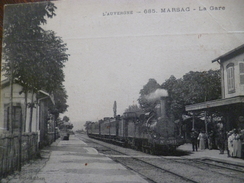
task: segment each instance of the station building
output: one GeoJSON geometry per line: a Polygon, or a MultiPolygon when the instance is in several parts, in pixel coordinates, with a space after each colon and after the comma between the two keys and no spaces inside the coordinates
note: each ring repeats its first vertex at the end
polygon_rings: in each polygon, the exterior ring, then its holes
{"type": "Polygon", "coordinates": [[[46,141],[45,139],[48,133],[51,134],[54,132],[54,121],[52,115],[49,111],[50,106],[54,106],[54,100],[53,96],[46,92],[41,90],[33,93],[29,92],[25,93],[23,90],[23,86],[20,83],[14,82],[12,88],[13,88],[12,101],[12,124],[10,124],[10,103],[11,103],[10,99],[11,95],[10,89],[10,80],[6,79],[1,81],[0,100],[0,135],[5,134],[11,131],[17,135],[22,128],[21,132],[34,132],[38,133],[38,142],[40,147],[45,146],[46,141]],[[34,105],[31,110],[31,104],[34,105]]]}
{"type": "MultiPolygon", "coordinates": [[[[208,101],[191,105],[188,105],[185,107],[186,111],[191,112],[194,114],[201,112],[205,112],[206,115],[211,116],[211,114],[218,113],[222,118],[222,122],[225,130],[228,131],[234,129],[234,128],[239,129],[244,129],[244,44],[220,56],[212,61],[211,63],[218,62],[220,66],[221,78],[221,86],[222,98],[217,100],[208,101]]],[[[194,117],[193,119],[193,129],[194,127],[194,117]]],[[[205,129],[207,133],[207,124],[205,129]]],[[[207,121],[204,122],[208,123],[207,121]]]]}

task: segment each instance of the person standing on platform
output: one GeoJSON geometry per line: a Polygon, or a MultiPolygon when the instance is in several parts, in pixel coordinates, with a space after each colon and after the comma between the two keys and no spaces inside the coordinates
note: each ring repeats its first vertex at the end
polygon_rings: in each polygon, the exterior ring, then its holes
{"type": "Polygon", "coordinates": [[[241,144],[242,144],[241,142],[240,135],[238,134],[236,129],[235,128],[233,135],[234,133],[233,144],[233,157],[237,157],[241,158],[241,144]]]}
{"type": "Polygon", "coordinates": [[[225,139],[225,134],[223,129],[220,129],[218,133],[219,133],[218,136],[218,145],[219,143],[218,147],[219,145],[220,154],[224,154],[225,146],[225,141],[226,137],[225,139]]]}
{"type": "Polygon", "coordinates": [[[199,134],[198,138],[199,140],[199,149],[204,150],[205,148],[205,144],[206,136],[204,132],[202,130],[199,134]]]}
{"type": "Polygon", "coordinates": [[[228,143],[227,147],[228,157],[232,157],[233,155],[233,131],[229,131],[227,135],[227,143],[228,143]]]}
{"type": "Polygon", "coordinates": [[[237,157],[240,158],[242,157],[242,142],[243,138],[242,140],[242,134],[241,129],[238,129],[237,144],[237,157]]]}
{"type": "Polygon", "coordinates": [[[208,146],[209,150],[212,150],[213,148],[213,138],[214,140],[213,136],[214,138],[214,133],[212,129],[209,133],[208,138],[208,146]]]}
{"type": "Polygon", "coordinates": [[[198,132],[193,129],[192,128],[191,137],[192,149],[193,151],[197,151],[198,149],[197,139],[198,137],[198,132]]]}
{"type": "Polygon", "coordinates": [[[235,129],[233,129],[233,156],[231,157],[236,157],[236,156],[237,152],[236,154],[237,150],[237,130],[235,129]]]}

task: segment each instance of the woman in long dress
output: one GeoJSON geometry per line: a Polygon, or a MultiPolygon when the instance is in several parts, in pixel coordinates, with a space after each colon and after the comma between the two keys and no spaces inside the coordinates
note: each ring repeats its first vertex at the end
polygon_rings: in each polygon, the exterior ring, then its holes
{"type": "Polygon", "coordinates": [[[237,154],[236,154],[238,158],[241,158],[242,156],[242,143],[241,136],[242,135],[238,134],[237,145],[237,154]]]}
{"type": "Polygon", "coordinates": [[[233,146],[233,157],[237,157],[241,158],[241,148],[242,142],[241,144],[240,134],[237,133],[237,131],[234,131],[233,146]]]}
{"type": "Polygon", "coordinates": [[[229,153],[228,156],[233,157],[233,140],[234,138],[233,131],[230,131],[228,134],[228,149],[229,153]]]}
{"type": "Polygon", "coordinates": [[[199,148],[200,150],[204,150],[205,148],[205,141],[206,137],[205,133],[201,132],[200,132],[198,137],[199,141],[199,148]]]}

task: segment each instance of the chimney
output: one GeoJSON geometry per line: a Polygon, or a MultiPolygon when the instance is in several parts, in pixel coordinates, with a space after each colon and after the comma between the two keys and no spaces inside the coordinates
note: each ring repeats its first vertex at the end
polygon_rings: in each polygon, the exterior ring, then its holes
{"type": "Polygon", "coordinates": [[[166,98],[168,97],[162,96],[164,97],[160,97],[160,115],[158,117],[164,118],[168,117],[166,115],[166,98]]]}

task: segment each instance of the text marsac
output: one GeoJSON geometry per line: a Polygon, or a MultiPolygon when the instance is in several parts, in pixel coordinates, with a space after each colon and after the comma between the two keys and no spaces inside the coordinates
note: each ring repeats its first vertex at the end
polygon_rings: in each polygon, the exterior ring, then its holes
{"type": "Polygon", "coordinates": [[[161,8],[161,13],[174,12],[189,12],[190,11],[190,7],[186,7],[184,8],[161,8]]]}

